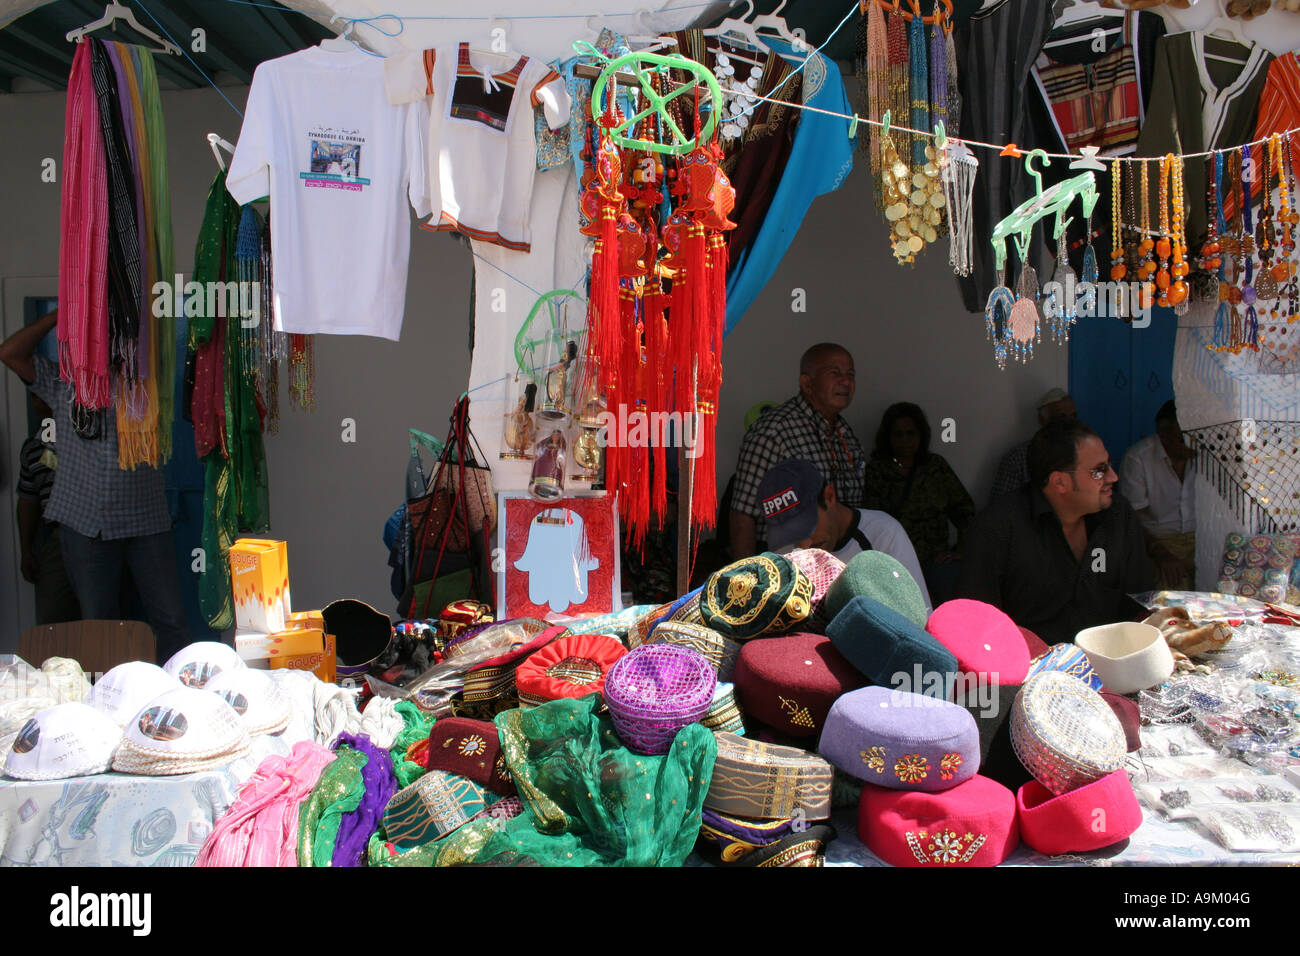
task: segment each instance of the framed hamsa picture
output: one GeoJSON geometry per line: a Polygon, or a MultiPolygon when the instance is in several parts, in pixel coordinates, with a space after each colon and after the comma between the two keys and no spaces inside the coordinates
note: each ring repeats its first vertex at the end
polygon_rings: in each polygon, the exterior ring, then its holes
{"type": "Polygon", "coordinates": [[[497,618],[534,617],[550,620],[612,613],[621,609],[618,517],[614,497],[603,494],[571,497],[541,502],[521,493],[500,493],[498,541],[500,560],[496,565],[498,593],[497,618]]]}

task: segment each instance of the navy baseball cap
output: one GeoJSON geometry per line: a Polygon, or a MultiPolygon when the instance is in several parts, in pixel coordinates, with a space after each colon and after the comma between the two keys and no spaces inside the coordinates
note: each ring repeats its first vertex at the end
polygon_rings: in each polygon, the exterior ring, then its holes
{"type": "Polygon", "coordinates": [[[759,483],[758,500],[766,525],[766,538],[769,551],[781,551],[811,536],[818,523],[818,496],[825,483],[817,467],[808,461],[800,459],[788,459],[773,466],[759,483]]]}

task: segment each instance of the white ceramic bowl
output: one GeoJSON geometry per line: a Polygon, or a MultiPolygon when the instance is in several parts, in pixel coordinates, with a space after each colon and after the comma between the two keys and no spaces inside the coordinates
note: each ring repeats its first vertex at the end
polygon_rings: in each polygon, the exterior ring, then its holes
{"type": "Polygon", "coordinates": [[[1107,690],[1121,694],[1133,693],[1160,684],[1172,674],[1175,666],[1171,651],[1158,628],[1144,623],[1121,622],[1084,629],[1076,635],[1075,644],[1085,652],[1093,669],[1103,682],[1107,690]]]}

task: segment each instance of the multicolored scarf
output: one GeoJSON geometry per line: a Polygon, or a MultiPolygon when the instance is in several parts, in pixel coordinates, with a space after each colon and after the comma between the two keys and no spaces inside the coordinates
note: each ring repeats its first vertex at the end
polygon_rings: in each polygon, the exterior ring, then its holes
{"type": "Polygon", "coordinates": [[[76,47],[68,83],[60,219],[60,251],[58,339],[61,377],[73,385],[76,404],[90,409],[107,408],[110,398],[107,307],[109,217],[107,175],[96,93],[91,68],[91,46],[84,42],[76,47]]]}

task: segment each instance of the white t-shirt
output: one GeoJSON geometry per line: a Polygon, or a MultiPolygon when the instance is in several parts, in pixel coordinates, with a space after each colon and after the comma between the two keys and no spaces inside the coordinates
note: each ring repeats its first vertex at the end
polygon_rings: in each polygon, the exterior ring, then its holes
{"type": "Polygon", "coordinates": [[[562,78],[545,63],[514,53],[497,54],[473,50],[464,42],[455,47],[404,54],[385,61],[388,98],[394,104],[420,101],[428,115],[427,174],[430,203],[435,215],[425,227],[435,231],[458,231],[471,238],[525,252],[530,250],[529,210],[537,161],[532,107],[542,105],[550,129],[558,129],[569,122],[570,99],[562,78]]]}
{"type": "Polygon", "coordinates": [[[1145,522],[1149,533],[1161,537],[1196,531],[1195,492],[1195,469],[1190,461],[1185,467],[1184,478],[1180,481],[1157,435],[1151,435],[1134,444],[1125,455],[1120,474],[1120,491],[1136,512],[1149,507],[1153,521],[1145,522]]]}
{"type": "Polygon", "coordinates": [[[353,48],[347,51],[316,47],[261,63],[254,73],[239,141],[227,175],[227,191],[242,204],[270,194],[275,330],[293,333],[363,334],[398,340],[404,311],[410,237],[409,199],[419,217],[430,213],[421,152],[425,133],[422,110],[390,104],[384,92],[383,60],[353,48]]]}
{"type": "MultiPolygon", "coordinates": [[[[898,561],[912,575],[920,590],[928,613],[933,609],[924,576],[913,546],[905,530],[897,520],[885,512],[865,509],[854,509],[859,516],[856,528],[870,543],[872,550],[883,552],[898,561]]],[[[834,557],[846,563],[864,550],[855,536],[851,534],[845,546],[834,553],[834,557]]]]}

